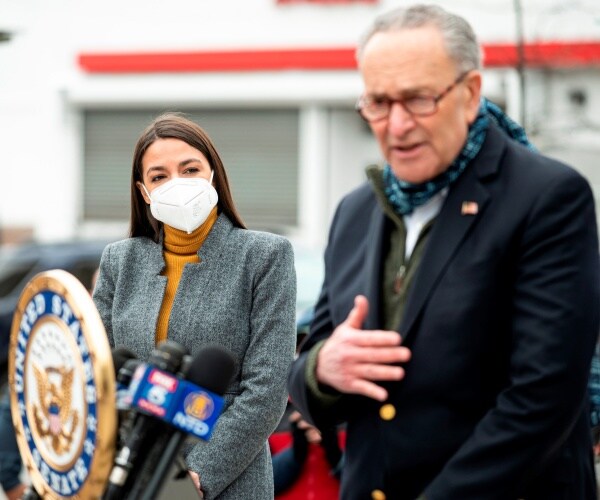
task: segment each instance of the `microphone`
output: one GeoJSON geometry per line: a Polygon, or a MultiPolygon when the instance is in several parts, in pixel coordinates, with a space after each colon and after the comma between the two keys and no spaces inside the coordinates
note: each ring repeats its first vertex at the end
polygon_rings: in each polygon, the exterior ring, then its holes
{"type": "Polygon", "coordinates": [[[119,371],[117,377],[117,384],[116,405],[118,410],[123,411],[131,410],[131,394],[129,388],[133,376],[137,368],[143,363],[138,359],[128,359],[123,365],[119,371]]]}
{"type": "Polygon", "coordinates": [[[117,442],[116,450],[120,450],[124,445],[128,436],[131,432],[136,414],[132,409],[132,397],[129,388],[132,378],[138,366],[142,364],[140,360],[132,358],[126,361],[118,373],[117,379],[116,406],[118,419],[117,442]]]}
{"type": "Polygon", "coordinates": [[[176,428],[170,431],[166,445],[157,444],[158,462],[151,461],[152,467],[146,469],[146,474],[142,474],[139,482],[144,485],[143,491],[134,497],[143,500],[153,500],[157,497],[170,470],[177,461],[178,453],[189,432],[205,440],[209,439],[212,428],[210,421],[215,422],[219,415],[215,413],[217,409],[219,414],[223,403],[221,396],[225,393],[235,371],[236,363],[231,353],[226,349],[217,345],[203,347],[192,360],[186,374],[186,378],[179,389],[179,402],[174,405],[176,410],[169,419],[170,423],[176,428]],[[208,424],[208,430],[201,424],[208,424]],[[208,414],[212,407],[213,415],[208,414]]]}
{"type": "MultiPolygon", "coordinates": [[[[134,422],[122,447],[115,458],[114,465],[110,475],[107,489],[104,498],[110,500],[125,498],[143,461],[138,461],[138,456],[145,457],[153,444],[153,437],[163,431],[165,427],[164,423],[143,413],[136,413],[134,422]]],[[[182,361],[187,352],[184,347],[172,341],[167,340],[159,345],[151,354],[148,365],[140,363],[130,379],[129,392],[133,391],[139,386],[142,370],[149,367],[173,373],[180,369],[182,361]]],[[[124,373],[123,378],[127,379],[127,373],[124,373]]]]}
{"type": "Polygon", "coordinates": [[[136,367],[141,363],[136,357],[134,353],[128,349],[123,347],[112,348],[112,356],[115,373],[116,385],[116,402],[117,410],[121,411],[129,409],[125,402],[128,394],[128,390],[130,382],[136,367]]]}
{"type": "Polygon", "coordinates": [[[111,350],[112,357],[115,374],[115,378],[117,378],[120,370],[125,364],[128,360],[136,358],[136,355],[130,350],[124,347],[116,347],[111,350]]]}
{"type": "Polygon", "coordinates": [[[130,411],[131,407],[131,398],[129,394],[129,385],[134,372],[141,361],[137,359],[132,351],[123,347],[118,347],[111,350],[116,380],[116,399],[117,419],[118,427],[117,434],[116,449],[119,450],[124,443],[127,435],[131,428],[132,412],[130,411]]]}

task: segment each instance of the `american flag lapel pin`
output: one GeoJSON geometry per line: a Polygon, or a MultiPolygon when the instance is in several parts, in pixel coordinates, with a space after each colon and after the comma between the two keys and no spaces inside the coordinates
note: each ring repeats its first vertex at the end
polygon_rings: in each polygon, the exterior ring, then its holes
{"type": "Polygon", "coordinates": [[[464,201],[462,202],[461,211],[461,215],[475,215],[477,214],[479,209],[478,204],[477,202],[471,201],[464,201]]]}

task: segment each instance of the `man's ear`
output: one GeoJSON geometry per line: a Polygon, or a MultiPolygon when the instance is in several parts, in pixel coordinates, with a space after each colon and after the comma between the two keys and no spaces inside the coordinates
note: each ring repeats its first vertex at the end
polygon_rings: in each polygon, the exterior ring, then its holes
{"type": "Polygon", "coordinates": [[[473,123],[476,118],[479,109],[481,96],[482,78],[481,72],[477,70],[473,70],[466,76],[464,85],[466,102],[467,116],[469,124],[473,123]]]}
{"type": "Polygon", "coordinates": [[[143,184],[139,181],[136,181],[136,186],[140,191],[145,201],[149,206],[150,203],[150,199],[143,184]]]}

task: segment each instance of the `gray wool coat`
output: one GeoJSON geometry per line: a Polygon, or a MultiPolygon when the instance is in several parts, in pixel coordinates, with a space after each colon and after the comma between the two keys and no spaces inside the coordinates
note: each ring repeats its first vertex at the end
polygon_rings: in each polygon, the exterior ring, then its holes
{"type": "MultiPolygon", "coordinates": [[[[189,469],[199,474],[206,499],[273,499],[273,483],[271,461],[267,441],[283,414],[287,399],[286,378],[295,351],[295,313],[296,281],[292,246],[285,238],[272,234],[235,228],[225,215],[221,213],[199,252],[200,263],[185,265],[175,297],[168,327],[168,338],[185,346],[193,357],[203,345],[217,343],[231,351],[237,361],[237,371],[225,395],[225,408],[208,441],[199,441],[188,453],[186,459],[189,469]]],[[[101,260],[99,275],[93,296],[112,347],[121,346],[131,349],[141,360],[147,360],[155,346],[155,327],[163,299],[167,278],[161,275],[164,265],[162,244],[140,236],[107,245],[101,260]]]]}

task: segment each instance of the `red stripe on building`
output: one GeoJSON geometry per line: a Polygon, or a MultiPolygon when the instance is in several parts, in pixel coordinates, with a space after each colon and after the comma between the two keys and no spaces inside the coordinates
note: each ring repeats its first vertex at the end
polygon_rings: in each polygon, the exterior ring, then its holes
{"type": "Polygon", "coordinates": [[[299,3],[318,4],[326,5],[335,4],[351,4],[355,3],[374,4],[378,3],[379,0],[277,0],[277,4],[295,4],[299,3]]]}
{"type": "Polygon", "coordinates": [[[84,71],[95,73],[179,72],[258,71],[296,69],[323,70],[330,69],[355,69],[354,50],[349,48],[339,49],[302,49],[268,50],[217,51],[172,52],[154,53],[80,54],[78,63],[84,71]]]}
{"type": "MultiPolygon", "coordinates": [[[[355,70],[354,48],[309,49],[235,50],[174,52],[132,53],[84,53],[79,55],[78,62],[83,71],[91,73],[215,72],[240,71],[299,70],[355,70]]],[[[600,66],[600,42],[545,42],[526,44],[523,48],[525,66],[533,67],[571,68],[575,67],[600,66]]],[[[484,49],[486,67],[516,67],[518,60],[518,50],[514,44],[485,44],[484,49]]]]}
{"type": "MultiPolygon", "coordinates": [[[[537,43],[525,44],[523,48],[524,64],[529,67],[542,67],[565,68],[592,66],[600,66],[600,42],[543,42],[537,43]]],[[[495,67],[516,66],[518,61],[518,50],[515,45],[507,44],[484,45],[485,60],[486,66],[495,67]]]]}

